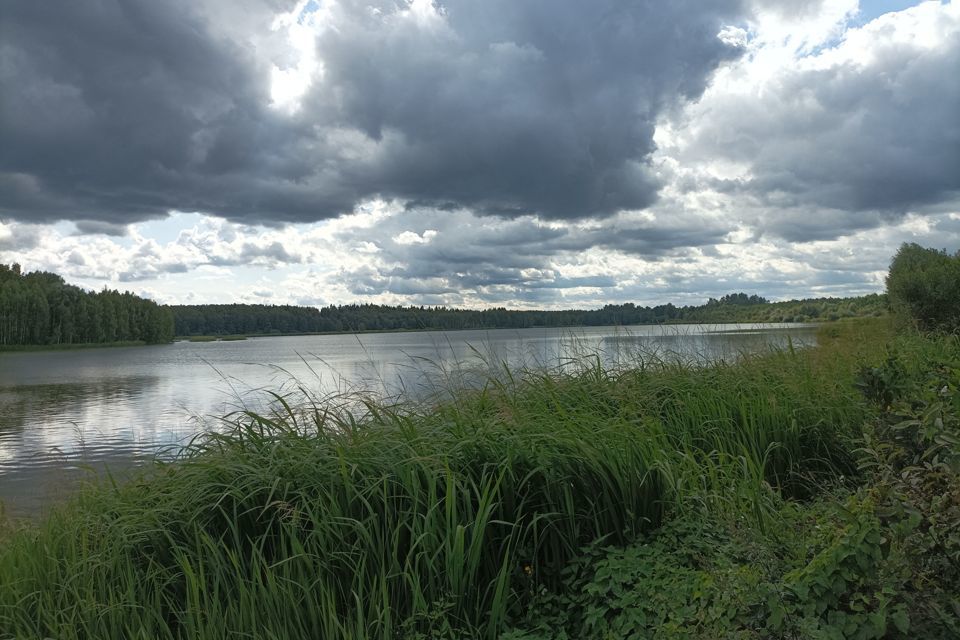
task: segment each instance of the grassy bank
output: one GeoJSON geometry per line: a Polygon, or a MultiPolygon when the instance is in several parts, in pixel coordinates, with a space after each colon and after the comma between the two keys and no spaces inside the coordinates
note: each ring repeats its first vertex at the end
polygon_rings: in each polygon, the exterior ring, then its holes
{"type": "Polygon", "coordinates": [[[895,336],[882,320],[825,326],[819,349],[776,352],[701,369],[660,361],[612,372],[587,359],[567,373],[505,372],[477,391],[461,392],[436,407],[369,404],[354,414],[302,398],[277,398],[273,415],[234,414],[229,432],[197,441],[181,462],[151,469],[142,479],[121,486],[92,489],[38,525],[6,534],[0,565],[0,636],[76,638],[209,638],[248,637],[398,638],[855,637],[947,637],[960,614],[956,591],[960,541],[949,520],[960,508],[960,488],[956,476],[960,359],[958,340],[895,336]]]}

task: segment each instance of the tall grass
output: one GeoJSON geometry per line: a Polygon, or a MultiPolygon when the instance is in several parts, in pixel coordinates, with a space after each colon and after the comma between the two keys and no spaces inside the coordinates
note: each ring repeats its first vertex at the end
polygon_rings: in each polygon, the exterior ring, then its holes
{"type": "Polygon", "coordinates": [[[518,617],[538,586],[558,586],[560,570],[583,545],[600,540],[620,545],[659,525],[670,513],[696,503],[763,523],[771,500],[806,497],[836,476],[855,472],[851,443],[866,415],[851,381],[864,350],[885,340],[882,327],[868,323],[839,329],[825,350],[782,350],[704,369],[656,360],[614,372],[587,358],[561,372],[505,372],[436,406],[366,404],[353,411],[276,396],[272,413],[242,412],[229,417],[229,430],[198,439],[177,462],[154,466],[140,480],[92,488],[39,524],[7,535],[0,552],[0,637],[115,638],[387,638],[448,635],[495,638],[508,620],[518,617]]]}

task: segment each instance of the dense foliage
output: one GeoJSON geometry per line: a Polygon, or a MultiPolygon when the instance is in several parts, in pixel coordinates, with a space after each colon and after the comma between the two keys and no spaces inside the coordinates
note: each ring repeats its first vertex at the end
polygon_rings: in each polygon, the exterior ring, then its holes
{"type": "Polygon", "coordinates": [[[913,243],[904,243],[893,260],[887,278],[887,288],[891,306],[900,315],[911,320],[923,330],[960,331],[960,252],[950,256],[946,251],[925,248],[913,243]]]}
{"type": "MultiPolygon", "coordinates": [[[[513,640],[656,637],[712,640],[716,638],[864,639],[901,638],[949,639],[960,637],[960,342],[954,337],[931,339],[914,335],[886,339],[880,349],[861,350],[857,356],[873,363],[859,368],[852,379],[870,416],[861,432],[847,442],[858,459],[858,473],[826,485],[813,501],[780,501],[775,494],[768,516],[758,519],[733,502],[720,509],[699,503],[707,491],[655,531],[628,545],[595,544],[584,547],[563,570],[560,589],[538,589],[523,621],[501,638],[513,640]]],[[[849,338],[833,339],[822,335],[828,349],[849,350],[849,338]]]]}
{"type": "Polygon", "coordinates": [[[0,348],[41,345],[97,344],[123,342],[163,343],[171,341],[173,334],[173,318],[169,309],[132,294],[109,290],[90,292],[67,284],[57,275],[44,272],[21,273],[18,265],[9,266],[0,264],[0,348]]]}
{"type": "Polygon", "coordinates": [[[176,334],[182,336],[211,335],[416,330],[429,329],[446,330],[542,327],[605,326],[683,322],[782,322],[822,320],[879,315],[885,311],[885,296],[873,295],[856,298],[831,298],[771,303],[758,296],[740,293],[709,300],[705,305],[680,307],[670,304],[647,307],[632,304],[608,305],[596,310],[525,311],[500,308],[470,310],[441,307],[406,307],[369,304],[330,306],[321,309],[291,306],[249,305],[207,305],[173,306],[176,334]]]}

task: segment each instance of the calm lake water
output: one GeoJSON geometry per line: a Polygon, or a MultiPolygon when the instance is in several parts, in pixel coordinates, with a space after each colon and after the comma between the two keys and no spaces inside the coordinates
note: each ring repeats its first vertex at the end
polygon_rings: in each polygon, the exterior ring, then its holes
{"type": "Polygon", "coordinates": [[[264,389],[289,391],[301,386],[320,396],[348,391],[364,391],[379,396],[428,397],[451,385],[466,384],[490,363],[557,369],[578,355],[597,354],[606,366],[628,365],[639,357],[679,358],[704,362],[728,359],[772,345],[813,344],[813,325],[769,324],[765,325],[688,325],[399,333],[258,338],[235,342],[179,343],[144,347],[0,354],[0,504],[10,516],[31,516],[68,493],[83,478],[106,469],[119,474],[158,455],[169,455],[198,433],[219,426],[214,418],[243,407],[260,408],[266,400],[264,389]]]}

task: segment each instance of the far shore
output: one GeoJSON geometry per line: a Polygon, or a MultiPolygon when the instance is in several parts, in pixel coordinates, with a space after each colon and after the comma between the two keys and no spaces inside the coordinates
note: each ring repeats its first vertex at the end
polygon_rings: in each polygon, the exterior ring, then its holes
{"type": "MultiPolygon", "coordinates": [[[[405,328],[315,332],[296,332],[177,336],[167,345],[176,342],[192,342],[196,343],[213,342],[241,341],[251,338],[375,334],[472,331],[523,329],[566,329],[614,327],[659,326],[692,326],[710,324],[754,325],[761,324],[807,324],[813,326],[829,323],[837,323],[852,319],[843,318],[833,321],[819,319],[800,322],[763,322],[757,321],[725,322],[675,321],[661,323],[618,325],[571,325],[512,327],[419,328],[415,329],[405,328]]],[[[55,351],[143,346],[149,346],[146,341],[126,341],[124,342],[36,345],[0,345],[0,354],[9,353],[55,351]]],[[[727,330],[734,333],[739,330],[727,330]]]]}

